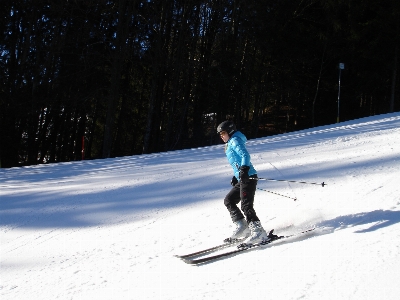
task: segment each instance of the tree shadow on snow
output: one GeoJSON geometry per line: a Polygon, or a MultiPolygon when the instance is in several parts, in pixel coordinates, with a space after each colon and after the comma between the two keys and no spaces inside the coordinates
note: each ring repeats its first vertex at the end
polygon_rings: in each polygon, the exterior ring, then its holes
{"type": "Polygon", "coordinates": [[[363,233],[370,232],[384,228],[395,224],[400,222],[400,211],[382,210],[374,210],[376,211],[366,212],[343,216],[340,216],[330,220],[323,221],[317,225],[321,228],[331,228],[334,230],[338,230],[346,228],[351,227],[370,224],[370,227],[362,229],[355,231],[355,233],[363,233]]]}

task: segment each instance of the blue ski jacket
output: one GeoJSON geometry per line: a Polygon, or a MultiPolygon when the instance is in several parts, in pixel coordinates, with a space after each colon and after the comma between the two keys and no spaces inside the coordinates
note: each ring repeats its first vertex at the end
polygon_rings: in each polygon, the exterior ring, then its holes
{"type": "Polygon", "coordinates": [[[239,174],[241,166],[247,166],[250,168],[248,172],[249,176],[255,175],[257,173],[250,160],[250,155],[247,150],[245,144],[247,140],[246,136],[242,133],[240,131],[236,131],[226,143],[226,154],[229,163],[233,169],[234,175],[239,181],[239,174]]]}

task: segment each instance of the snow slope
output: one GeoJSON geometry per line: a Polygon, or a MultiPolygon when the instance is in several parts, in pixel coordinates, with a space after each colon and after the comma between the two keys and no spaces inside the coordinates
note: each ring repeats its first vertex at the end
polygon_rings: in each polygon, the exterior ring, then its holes
{"type": "Polygon", "coordinates": [[[325,188],[319,185],[266,181],[259,181],[255,208],[265,228],[285,235],[314,225],[318,228],[311,234],[200,266],[187,265],[172,255],[183,254],[218,244],[233,231],[230,217],[223,204],[223,198],[230,188],[231,171],[223,151],[223,145],[194,149],[111,159],[52,164],[0,170],[0,300],[18,299],[301,299],[400,299],[400,159],[400,113],[393,113],[249,141],[248,148],[260,177],[326,183],[325,188]],[[298,198],[297,202],[272,193],[298,198]]]}

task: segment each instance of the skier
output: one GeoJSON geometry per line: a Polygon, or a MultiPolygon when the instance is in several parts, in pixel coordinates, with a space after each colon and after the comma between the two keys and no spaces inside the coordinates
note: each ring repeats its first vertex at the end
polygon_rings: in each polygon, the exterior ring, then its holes
{"type": "Polygon", "coordinates": [[[229,212],[235,227],[233,234],[223,242],[233,242],[239,239],[244,239],[243,244],[252,244],[261,242],[269,239],[267,233],[263,228],[259,219],[257,216],[253,206],[257,182],[257,173],[250,160],[250,155],[247,150],[245,144],[247,140],[244,134],[237,130],[235,125],[232,121],[228,120],[218,125],[217,132],[225,144],[225,151],[229,162],[233,169],[234,175],[231,181],[232,188],[225,198],[224,203],[229,212]],[[241,211],[238,207],[239,202],[241,202],[241,211]]]}

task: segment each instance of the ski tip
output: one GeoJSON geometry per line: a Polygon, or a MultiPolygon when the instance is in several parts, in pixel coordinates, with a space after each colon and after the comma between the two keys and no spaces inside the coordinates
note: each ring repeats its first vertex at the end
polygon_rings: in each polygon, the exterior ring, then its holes
{"type": "Polygon", "coordinates": [[[187,259],[182,259],[182,262],[183,260],[186,264],[195,265],[199,263],[195,260],[187,259]]]}
{"type": "Polygon", "coordinates": [[[188,259],[186,258],[190,256],[187,255],[175,255],[173,256],[179,259],[183,260],[188,259]]]}

